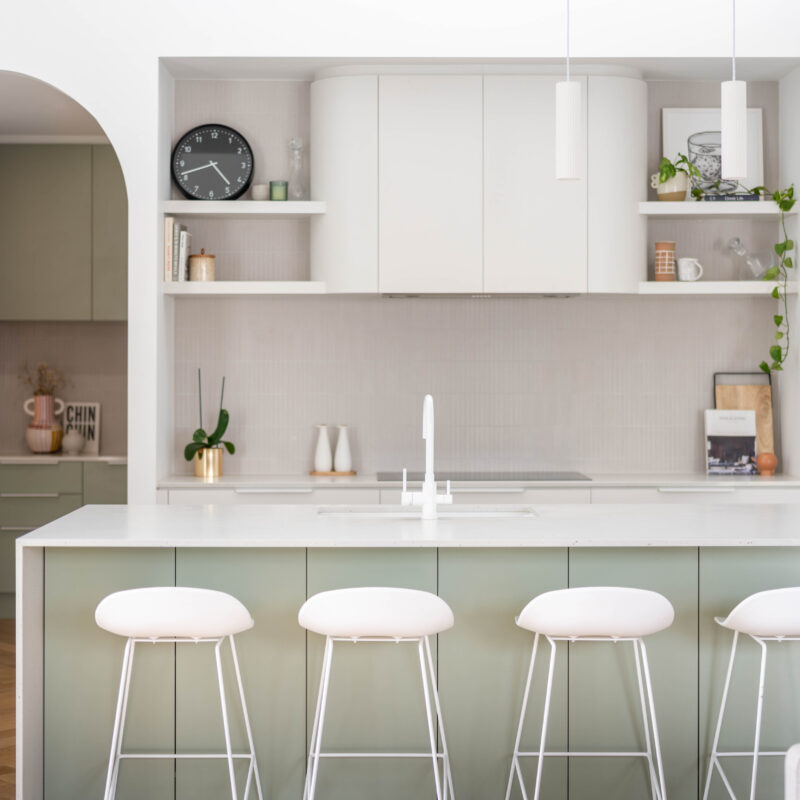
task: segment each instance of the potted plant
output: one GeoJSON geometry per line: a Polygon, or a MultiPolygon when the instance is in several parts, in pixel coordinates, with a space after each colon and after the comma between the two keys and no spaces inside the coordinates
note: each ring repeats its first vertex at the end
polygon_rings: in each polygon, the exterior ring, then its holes
{"type": "Polygon", "coordinates": [[[27,364],[23,365],[19,380],[33,389],[33,397],[26,400],[23,406],[25,413],[33,417],[26,431],[26,442],[33,453],[49,453],[56,452],[61,448],[63,429],[57,418],[64,410],[64,402],[54,396],[57,389],[65,384],[65,379],[62,373],[45,362],[39,362],[34,370],[29,368],[27,364]]]}
{"type": "Polygon", "coordinates": [[[230,442],[222,439],[229,424],[229,413],[223,407],[225,379],[223,375],[220,399],[220,407],[216,427],[211,434],[206,433],[202,425],[202,401],[201,372],[198,368],[199,427],[194,432],[192,440],[184,449],[184,456],[187,461],[194,461],[194,476],[209,479],[219,478],[223,473],[223,447],[233,456],[236,447],[230,442]]]}
{"type": "MultiPolygon", "coordinates": [[[[691,178],[699,179],[701,175],[699,170],[684,154],[678,153],[678,157],[674,162],[666,157],[662,158],[659,164],[659,173],[651,176],[651,187],[657,190],[658,201],[685,201],[691,178]]],[[[693,187],[691,194],[698,199],[700,190],[693,187]]]]}

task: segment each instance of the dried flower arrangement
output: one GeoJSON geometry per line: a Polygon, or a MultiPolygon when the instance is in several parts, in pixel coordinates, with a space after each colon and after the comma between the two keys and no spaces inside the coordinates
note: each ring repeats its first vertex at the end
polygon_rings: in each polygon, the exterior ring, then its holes
{"type": "Polygon", "coordinates": [[[58,389],[66,384],[66,380],[62,372],[50,366],[45,362],[39,362],[35,369],[31,369],[27,363],[23,365],[21,373],[19,377],[22,383],[32,388],[34,396],[50,395],[54,395],[57,389],[58,389]]]}

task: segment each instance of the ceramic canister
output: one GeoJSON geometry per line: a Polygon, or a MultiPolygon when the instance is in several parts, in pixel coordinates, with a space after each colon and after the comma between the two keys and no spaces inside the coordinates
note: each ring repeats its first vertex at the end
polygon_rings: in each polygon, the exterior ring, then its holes
{"type": "Polygon", "coordinates": [[[655,242],[655,281],[676,281],[675,253],[675,242],[655,242]]]}
{"type": "Polygon", "coordinates": [[[215,256],[207,254],[203,248],[200,254],[194,254],[189,256],[189,277],[190,281],[215,281],[215,256]]]}

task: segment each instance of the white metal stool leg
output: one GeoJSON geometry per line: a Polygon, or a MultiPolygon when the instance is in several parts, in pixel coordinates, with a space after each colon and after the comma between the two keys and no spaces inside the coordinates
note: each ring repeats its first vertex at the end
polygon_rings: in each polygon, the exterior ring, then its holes
{"type": "Polygon", "coordinates": [[[451,800],[455,797],[452,778],[452,773],[446,740],[438,690],[434,667],[431,652],[429,637],[425,636],[425,647],[429,672],[431,677],[431,684],[433,688],[433,694],[438,721],[438,728],[442,746],[443,771],[446,783],[444,791],[445,800],[447,800],[449,787],[450,796],[451,800]]]}
{"type": "Polygon", "coordinates": [[[760,667],[756,719],[756,725],[754,747],[750,800],[755,800],[759,752],[762,717],[763,705],[765,686],[765,676],[767,657],[767,646],[765,642],[754,636],[755,641],[759,644],[762,649],[761,663],[760,667]]]}
{"type": "Polygon", "coordinates": [[[307,775],[310,774],[310,779],[307,796],[309,800],[314,800],[320,759],[321,743],[325,715],[332,660],[333,640],[329,635],[326,639],[325,652],[323,660],[323,667],[317,713],[317,718],[315,722],[315,729],[312,733],[312,764],[308,765],[307,775]]]}
{"type": "Polygon", "coordinates": [[[647,694],[650,712],[650,721],[652,726],[653,742],[658,773],[660,792],[660,800],[666,800],[666,790],[662,756],[656,718],[654,699],[653,695],[648,661],[645,646],[642,639],[638,639],[638,645],[641,652],[642,663],[647,694]]]}
{"type": "Polygon", "coordinates": [[[717,757],[720,734],[727,701],[737,646],[739,633],[735,630],[734,635],[719,712],[708,769],[703,796],[703,800],[708,800],[709,791],[714,769],[717,768],[731,798],[735,800],[735,796],[717,757]]]}
{"type": "Polygon", "coordinates": [[[547,684],[545,698],[541,736],[537,767],[536,780],[534,792],[534,800],[539,800],[546,742],[546,736],[549,718],[550,705],[552,693],[552,688],[556,651],[556,645],[554,640],[547,636],[547,639],[551,649],[549,663],[547,684]]]}
{"type": "Polygon", "coordinates": [[[426,673],[426,667],[423,640],[420,639],[418,645],[418,651],[425,706],[426,715],[434,776],[436,796],[437,800],[443,800],[442,790],[439,769],[435,731],[433,720],[432,706],[426,673]]]}
{"type": "Polygon", "coordinates": [[[251,786],[251,778],[255,778],[256,789],[259,800],[263,800],[263,797],[250,721],[249,718],[237,652],[233,636],[231,635],[229,640],[239,692],[240,701],[244,720],[247,738],[251,756],[246,785],[243,797],[243,800],[248,800],[251,786]]]}
{"type": "Polygon", "coordinates": [[[104,800],[111,800],[115,792],[118,772],[124,723],[130,684],[130,679],[135,642],[131,639],[127,639],[124,651],[120,677],[120,682],[114,722],[107,775],[104,794],[104,800]]]}
{"type": "Polygon", "coordinates": [[[511,791],[513,784],[513,779],[516,772],[524,800],[528,800],[525,788],[519,760],[520,745],[525,719],[531,686],[539,639],[539,634],[537,633],[534,638],[528,673],[523,696],[522,704],[510,771],[505,800],[510,800],[511,791]]]}
{"type": "Polygon", "coordinates": [[[215,659],[217,671],[223,725],[229,774],[232,800],[237,800],[236,782],[235,775],[227,707],[220,655],[220,649],[223,639],[220,639],[215,646],[215,659]]]}
{"type": "Polygon", "coordinates": [[[646,753],[653,800],[660,800],[660,790],[658,784],[658,779],[653,759],[653,755],[651,741],[649,716],[645,699],[644,684],[643,680],[641,660],[637,643],[634,639],[632,643],[634,652],[640,701],[645,738],[646,753]]]}

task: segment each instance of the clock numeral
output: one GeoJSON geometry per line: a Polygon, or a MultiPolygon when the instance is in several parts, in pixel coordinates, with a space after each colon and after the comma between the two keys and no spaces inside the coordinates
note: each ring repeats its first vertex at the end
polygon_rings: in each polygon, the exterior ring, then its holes
{"type": "Polygon", "coordinates": [[[209,192],[209,198],[213,198],[214,196],[214,191],[212,190],[210,191],[209,192]]]}
{"type": "Polygon", "coordinates": [[[232,137],[228,137],[228,143],[232,145],[233,139],[232,137]]]}
{"type": "Polygon", "coordinates": [[[186,145],[184,148],[184,152],[186,153],[190,153],[192,149],[190,145],[186,145]]]}
{"type": "Polygon", "coordinates": [[[195,193],[200,188],[199,185],[195,185],[194,188],[195,193]]]}
{"type": "Polygon", "coordinates": [[[240,175],[237,179],[238,184],[243,182],[243,179],[240,175]]]}
{"type": "Polygon", "coordinates": [[[182,175],[181,178],[183,181],[187,181],[188,180],[188,176],[186,175],[182,175]]]}
{"type": "Polygon", "coordinates": [[[243,151],[243,149],[244,148],[240,147],[238,148],[237,149],[237,154],[241,155],[243,151]]]}
{"type": "Polygon", "coordinates": [[[198,135],[195,136],[195,141],[196,143],[200,143],[203,141],[202,136],[198,135]]]}
{"type": "Polygon", "coordinates": [[[225,188],[225,192],[227,195],[230,191],[230,186],[226,186],[225,188]]]}
{"type": "Polygon", "coordinates": [[[247,167],[246,162],[241,162],[241,168],[244,169],[247,167]]]}
{"type": "Polygon", "coordinates": [[[218,137],[218,132],[216,131],[212,131],[211,134],[211,138],[213,139],[217,139],[218,137]]]}
{"type": "Polygon", "coordinates": [[[180,160],[179,164],[181,167],[185,166],[185,162],[184,160],[180,160]]]}

